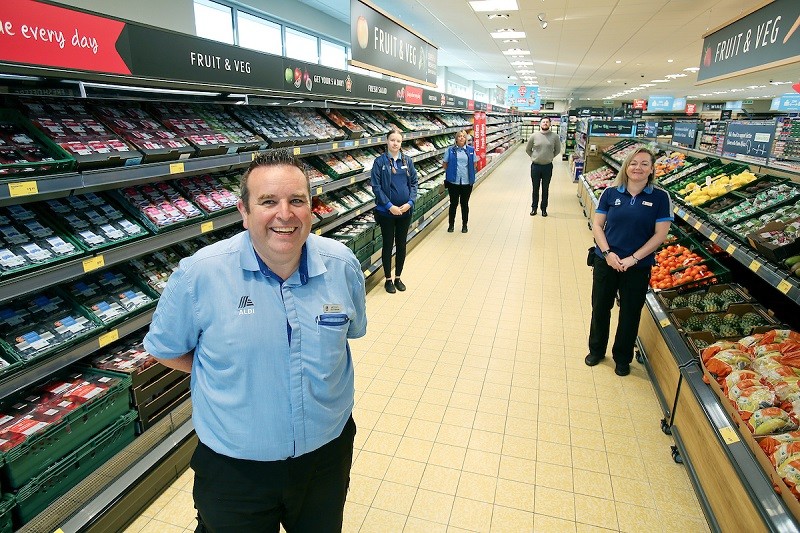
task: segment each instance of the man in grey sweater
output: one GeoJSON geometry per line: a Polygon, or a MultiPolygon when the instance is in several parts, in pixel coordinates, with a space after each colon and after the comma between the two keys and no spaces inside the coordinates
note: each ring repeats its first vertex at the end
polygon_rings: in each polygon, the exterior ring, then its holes
{"type": "Polygon", "coordinates": [[[532,205],[531,216],[535,216],[537,212],[537,205],[539,201],[539,195],[540,185],[542,190],[541,201],[541,211],[543,217],[547,217],[549,187],[553,170],[553,159],[562,151],[561,143],[558,135],[550,129],[551,123],[550,118],[543,118],[540,122],[540,130],[533,133],[526,145],[526,153],[531,157],[532,205]]]}

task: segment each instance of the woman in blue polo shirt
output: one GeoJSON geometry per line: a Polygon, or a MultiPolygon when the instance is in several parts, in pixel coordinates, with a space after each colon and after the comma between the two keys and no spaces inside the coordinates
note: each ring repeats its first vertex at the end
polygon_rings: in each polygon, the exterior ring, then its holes
{"type": "Polygon", "coordinates": [[[463,130],[456,133],[454,145],[450,146],[444,154],[443,165],[446,171],[445,180],[445,185],[448,190],[450,203],[449,208],[449,219],[448,232],[453,232],[456,214],[459,204],[461,205],[462,233],[468,233],[468,226],[469,208],[468,204],[475,180],[475,149],[467,144],[467,132],[463,130]]]}
{"type": "Polygon", "coordinates": [[[387,151],[375,159],[371,172],[371,185],[375,198],[375,218],[380,227],[383,239],[382,250],[382,263],[386,279],[384,287],[387,292],[405,291],[406,287],[400,278],[406,257],[406,242],[411,220],[411,213],[416,200],[418,178],[412,160],[401,153],[402,133],[395,128],[387,136],[387,151]],[[395,277],[392,281],[391,270],[392,248],[395,248],[395,277]]]}
{"type": "Polygon", "coordinates": [[[649,283],[651,267],[655,262],[654,253],[666,238],[673,218],[671,201],[667,193],[653,185],[655,155],[643,146],[630,154],[624,161],[613,186],[606,189],[601,196],[593,218],[592,231],[596,246],[593,267],[592,314],[589,338],[589,353],[585,359],[585,365],[594,366],[604,360],[609,336],[611,312],[617,293],[619,293],[620,309],[617,329],[612,350],[616,374],[622,377],[629,374],[639,322],[649,283]]]}

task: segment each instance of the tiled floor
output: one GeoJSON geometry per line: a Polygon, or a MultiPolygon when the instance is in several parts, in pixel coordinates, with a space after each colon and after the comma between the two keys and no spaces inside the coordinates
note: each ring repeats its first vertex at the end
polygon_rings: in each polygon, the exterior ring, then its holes
{"type": "MultiPolygon", "coordinates": [[[[709,531],[683,466],[673,463],[668,448],[673,442],[658,429],[661,413],[644,369],[634,362],[630,377],[618,378],[608,362],[590,369],[583,364],[590,313],[591,272],[585,265],[585,253],[592,240],[565,163],[556,161],[548,218],[530,217],[529,161],[519,148],[472,194],[469,234],[447,233],[443,222],[409,254],[403,278],[409,291],[389,296],[380,285],[368,293],[369,335],[352,343],[356,374],[356,449],[345,516],[345,532],[586,532],[593,531],[702,532],[709,531]]],[[[148,508],[127,532],[193,531],[190,470],[148,508]]]]}

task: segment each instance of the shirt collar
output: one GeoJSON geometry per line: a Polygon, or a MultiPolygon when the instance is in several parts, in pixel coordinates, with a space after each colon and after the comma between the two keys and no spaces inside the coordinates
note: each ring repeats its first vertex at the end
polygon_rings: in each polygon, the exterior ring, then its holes
{"type": "MultiPolygon", "coordinates": [[[[249,232],[245,232],[245,243],[243,243],[242,252],[240,258],[240,264],[242,269],[252,271],[261,271],[262,274],[281,283],[285,281],[272,271],[255,251],[250,237],[249,232]]],[[[311,255],[316,256],[316,260],[309,261],[310,255],[308,249],[309,240],[302,247],[299,267],[297,272],[301,286],[307,284],[310,277],[311,276],[320,274],[320,265],[324,273],[324,266],[318,253],[311,255]],[[311,262],[311,270],[309,267],[311,262]]]]}
{"type": "MultiPolygon", "coordinates": [[[[652,193],[654,188],[652,184],[646,186],[643,190],[643,192],[647,194],[651,194],[652,193]]],[[[618,192],[622,193],[626,193],[627,191],[625,185],[619,185],[617,188],[618,192]]]]}

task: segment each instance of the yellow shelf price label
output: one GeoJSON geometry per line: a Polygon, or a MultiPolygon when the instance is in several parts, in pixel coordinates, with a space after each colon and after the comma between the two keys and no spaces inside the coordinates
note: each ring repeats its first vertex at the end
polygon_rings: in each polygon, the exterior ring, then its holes
{"type": "Polygon", "coordinates": [[[317,187],[315,193],[317,195],[319,195],[323,193],[323,187],[319,186],[321,187],[317,187]]]}
{"type": "Polygon", "coordinates": [[[361,144],[360,143],[359,140],[355,140],[354,142],[354,146],[357,147],[361,144]]]}
{"type": "Polygon", "coordinates": [[[315,234],[317,235],[321,235],[322,233],[322,232],[321,228],[319,228],[315,230],[315,234]]]}
{"type": "Polygon", "coordinates": [[[717,237],[718,239],[718,235],[716,232],[712,232],[709,237],[709,238],[712,242],[716,242],[717,237]]]}
{"type": "Polygon", "coordinates": [[[334,142],[333,144],[332,142],[332,149],[334,149],[334,150],[339,148],[339,144],[338,142],[334,142]]]}
{"type": "Polygon", "coordinates": [[[702,226],[702,222],[698,220],[693,224],[694,229],[698,229],[699,230],[702,226]]]}
{"type": "Polygon", "coordinates": [[[729,244],[726,249],[726,252],[729,254],[733,254],[736,250],[736,246],[733,244],[729,244]]]}
{"type": "Polygon", "coordinates": [[[792,284],[785,279],[783,279],[778,283],[777,287],[783,294],[787,294],[792,287],[792,284]]]}
{"type": "Polygon", "coordinates": [[[174,174],[183,173],[185,170],[185,166],[183,162],[179,162],[175,163],[171,163],[169,166],[169,172],[170,174],[174,174]]]}
{"type": "Polygon", "coordinates": [[[201,233],[206,233],[214,230],[214,223],[213,221],[209,221],[201,224],[200,229],[201,233]]]}
{"type": "Polygon", "coordinates": [[[300,147],[294,147],[293,150],[293,155],[299,155],[301,151],[300,147]]]}
{"type": "Polygon", "coordinates": [[[349,182],[350,184],[354,184],[356,182],[356,178],[355,177],[351,177],[349,182]]]}
{"type": "Polygon", "coordinates": [[[364,276],[367,277],[371,274],[370,273],[369,270],[364,270],[363,273],[364,276]]]}
{"type": "Polygon", "coordinates": [[[101,348],[110,344],[118,340],[119,340],[119,329],[115,329],[111,331],[102,335],[98,338],[99,344],[101,348]]]}
{"type": "Polygon", "coordinates": [[[722,437],[725,443],[729,445],[734,444],[740,441],[740,439],[737,434],[735,430],[730,426],[726,426],[719,429],[720,434],[722,437]]]}
{"type": "Polygon", "coordinates": [[[670,320],[667,318],[662,318],[659,322],[660,326],[663,328],[665,328],[669,326],[670,324],[670,320]]]}
{"type": "Polygon", "coordinates": [[[105,266],[104,259],[103,255],[93,257],[83,260],[82,264],[84,272],[87,273],[91,271],[99,269],[105,266]]]}
{"type": "Polygon", "coordinates": [[[363,211],[359,208],[356,212],[356,216],[359,216],[362,212],[363,211]]]}
{"type": "Polygon", "coordinates": [[[260,153],[256,152],[253,152],[251,155],[251,161],[254,161],[258,155],[260,153]]]}
{"type": "Polygon", "coordinates": [[[38,185],[36,181],[27,181],[23,182],[10,183],[8,184],[10,197],[18,197],[25,196],[34,195],[39,193],[38,189],[38,185]]]}
{"type": "Polygon", "coordinates": [[[757,272],[760,268],[762,266],[761,263],[756,260],[752,260],[748,267],[748,268],[754,272],[757,272]]]}

